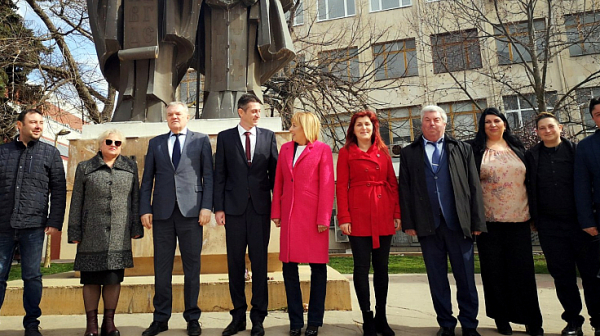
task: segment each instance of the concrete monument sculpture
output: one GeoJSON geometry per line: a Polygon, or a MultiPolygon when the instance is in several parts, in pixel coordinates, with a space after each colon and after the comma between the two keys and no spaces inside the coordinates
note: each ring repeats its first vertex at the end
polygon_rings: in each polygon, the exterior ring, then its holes
{"type": "Polygon", "coordinates": [[[193,56],[202,0],[88,0],[88,9],[91,27],[102,73],[110,84],[119,91],[117,107],[111,121],[163,121],[166,104],[174,100],[175,90],[188,69],[193,56]]]}
{"type": "Polygon", "coordinates": [[[204,0],[125,0],[88,0],[90,23],[102,73],[110,84],[119,91],[117,106],[112,121],[163,121],[166,104],[175,100],[175,90],[189,67],[194,67],[205,76],[202,119],[238,118],[236,102],[244,92],[252,92],[262,100],[260,86],[295,57],[294,50],[284,14],[293,5],[293,0],[204,0]]]}
{"type": "Polygon", "coordinates": [[[293,6],[294,0],[205,0],[202,10],[201,21],[199,27],[196,67],[198,71],[205,75],[204,93],[202,119],[225,118],[238,118],[236,101],[246,92],[254,93],[264,103],[260,86],[295,57],[295,52],[284,14],[293,6]]]}

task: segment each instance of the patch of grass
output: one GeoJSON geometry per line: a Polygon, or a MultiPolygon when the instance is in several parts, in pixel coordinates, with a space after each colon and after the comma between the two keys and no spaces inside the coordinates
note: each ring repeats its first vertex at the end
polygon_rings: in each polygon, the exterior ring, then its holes
{"type": "MultiPolygon", "coordinates": [[[[409,254],[405,255],[400,254],[396,255],[390,255],[388,268],[389,270],[389,274],[422,274],[426,273],[425,265],[422,256],[419,254],[409,254]]],[[[329,265],[342,274],[351,274],[353,271],[353,260],[351,256],[339,256],[335,257],[330,257],[329,265]]],[[[533,257],[536,274],[548,274],[545,257],[540,254],[534,254],[533,257]]],[[[476,253],[475,258],[475,273],[480,273],[480,268],[479,257],[476,253]]],[[[448,261],[448,267],[450,273],[451,271],[451,267],[448,261]]],[[[369,272],[372,273],[372,268],[369,272]]]]}
{"type": "MultiPolygon", "coordinates": [[[[68,272],[73,270],[73,263],[52,263],[50,268],[46,268],[40,265],[41,271],[43,275],[47,275],[68,272]]],[[[12,265],[9,275],[8,281],[14,280],[21,279],[21,264],[12,265]]]]}

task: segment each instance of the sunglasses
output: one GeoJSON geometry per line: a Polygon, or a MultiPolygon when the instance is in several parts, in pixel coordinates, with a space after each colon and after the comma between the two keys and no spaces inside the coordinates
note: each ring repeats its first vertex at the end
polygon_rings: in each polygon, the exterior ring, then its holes
{"type": "MultiPolygon", "coordinates": [[[[116,140],[115,139],[114,144],[116,147],[120,147],[122,145],[122,141],[118,140],[116,140]]],[[[113,144],[113,140],[109,139],[106,139],[105,142],[107,146],[112,146],[113,144]]]]}

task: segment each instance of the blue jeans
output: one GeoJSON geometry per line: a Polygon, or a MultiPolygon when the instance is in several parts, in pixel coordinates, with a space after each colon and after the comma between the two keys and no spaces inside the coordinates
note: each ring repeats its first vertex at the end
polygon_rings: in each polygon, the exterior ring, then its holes
{"type": "Polygon", "coordinates": [[[40,325],[38,319],[41,315],[41,310],[39,307],[42,295],[42,274],[40,268],[45,232],[44,234],[44,228],[35,228],[31,229],[14,229],[10,232],[0,232],[0,309],[2,307],[6,293],[7,281],[14,255],[15,248],[18,244],[21,256],[22,278],[24,282],[23,304],[26,314],[23,321],[23,326],[26,328],[40,325]]]}

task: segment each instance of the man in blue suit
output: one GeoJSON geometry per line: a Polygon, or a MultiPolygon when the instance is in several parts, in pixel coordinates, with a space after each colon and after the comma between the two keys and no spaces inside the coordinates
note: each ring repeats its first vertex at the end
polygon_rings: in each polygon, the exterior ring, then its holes
{"type": "MultiPolygon", "coordinates": [[[[598,213],[600,210],[600,130],[596,130],[594,134],[584,139],[579,143],[575,157],[574,176],[575,199],[579,223],[583,231],[593,237],[593,245],[589,248],[595,248],[598,252],[598,233],[599,220],[598,213]]],[[[600,98],[595,98],[590,100],[589,111],[598,128],[600,125],[600,98]]],[[[590,323],[595,329],[594,336],[600,336],[600,312],[590,312],[590,315],[595,314],[590,319],[590,323]]]]}
{"type": "Polygon", "coordinates": [[[146,336],[153,336],[168,329],[168,321],[171,315],[172,305],[172,288],[171,284],[174,256],[178,239],[184,274],[184,299],[185,309],[183,315],[188,324],[187,331],[190,336],[201,335],[201,329],[198,321],[201,312],[198,306],[200,263],[203,235],[203,226],[210,221],[213,191],[213,171],[212,152],[208,135],[191,131],[186,128],[189,117],[188,107],[183,103],[173,102],[167,106],[167,120],[170,132],[156,137],[150,140],[146,157],[140,195],[140,211],[142,223],[147,229],[153,229],[155,286],[153,323],[141,335],[146,336]]]}
{"type": "Polygon", "coordinates": [[[418,236],[424,259],[434,307],[440,327],[436,336],[454,336],[457,319],[453,316],[447,262],[449,258],[457,288],[457,298],[459,310],[458,320],[462,324],[462,336],[481,336],[477,331],[478,298],[474,275],[474,256],[473,245],[474,237],[487,230],[486,226],[481,187],[473,153],[470,146],[445,134],[447,115],[443,109],[437,106],[426,106],[421,110],[422,135],[416,138],[414,142],[402,149],[399,179],[400,206],[402,210],[402,226],[405,233],[412,236],[418,236]]]}

